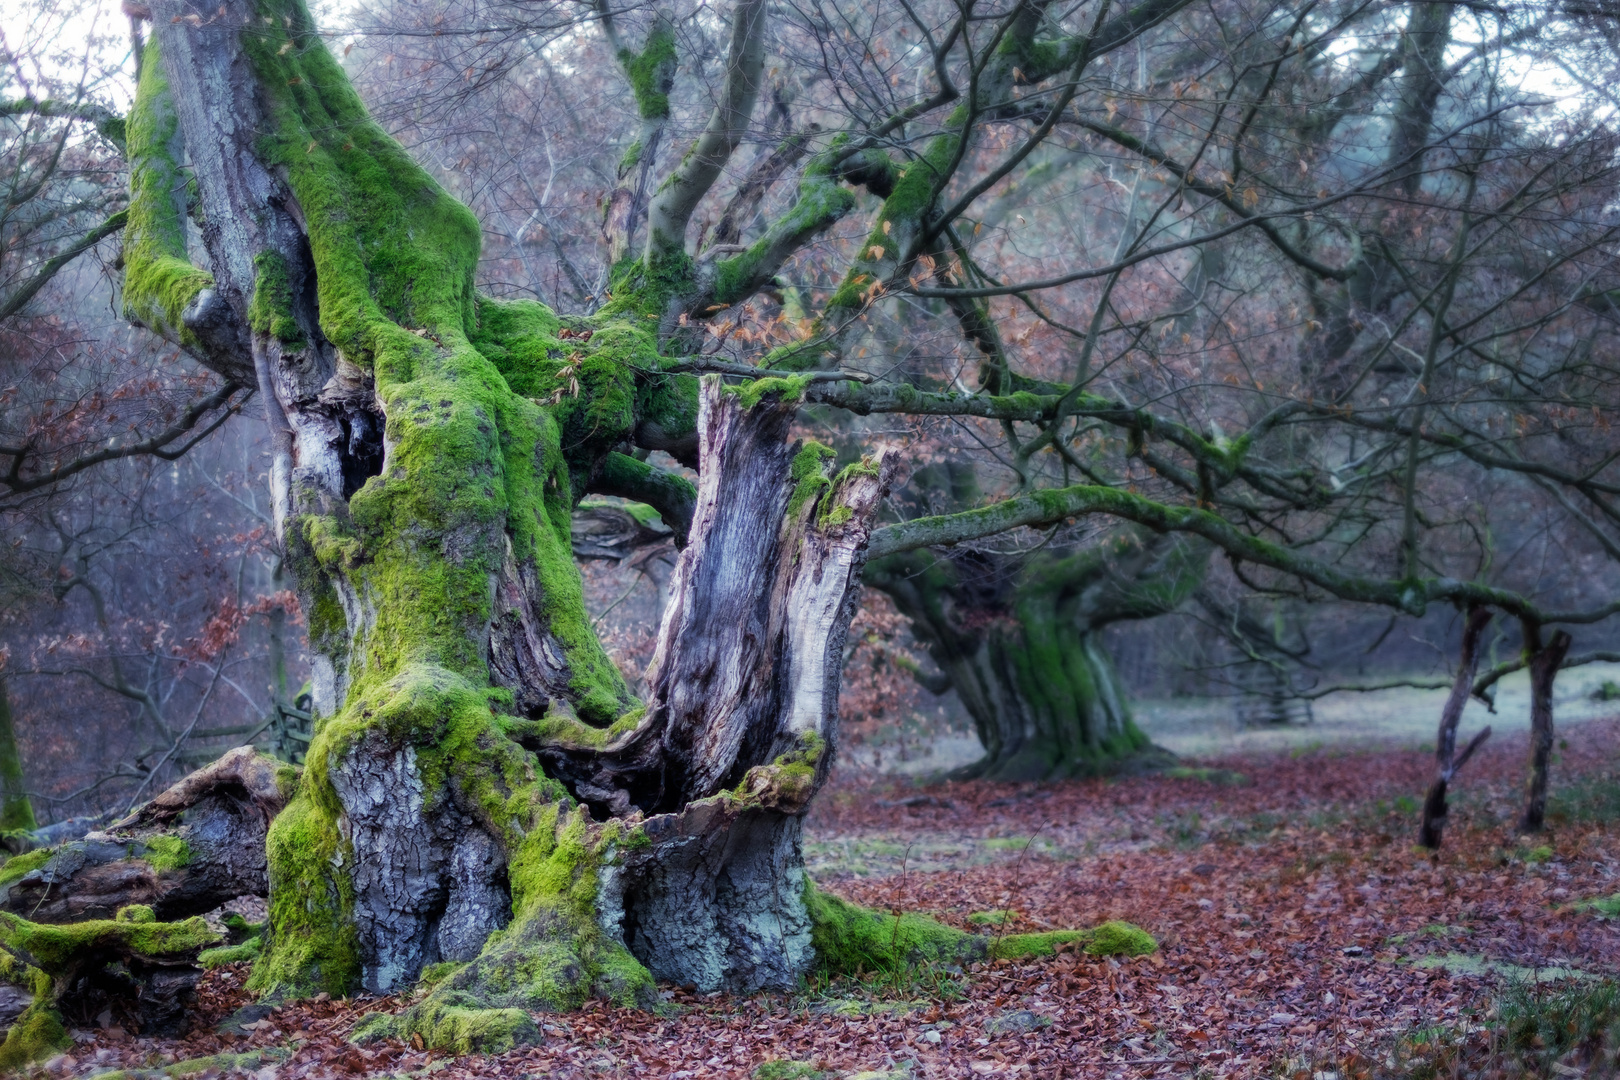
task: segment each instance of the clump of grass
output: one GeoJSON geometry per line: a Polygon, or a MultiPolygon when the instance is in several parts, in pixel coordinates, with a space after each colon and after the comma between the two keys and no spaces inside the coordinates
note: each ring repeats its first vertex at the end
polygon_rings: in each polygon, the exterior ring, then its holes
{"type": "Polygon", "coordinates": [[[1525,980],[1508,983],[1486,1016],[1470,1016],[1463,1023],[1417,1027],[1388,1044],[1351,1054],[1336,1061],[1308,1063],[1316,1072],[1327,1071],[1358,1080],[1552,1080],[1568,1076],[1613,1077],[1620,1071],[1620,984],[1612,980],[1580,979],[1552,985],[1525,980]]]}
{"type": "Polygon", "coordinates": [[[1588,1075],[1612,1075],[1612,1070],[1620,1061],[1620,984],[1607,980],[1587,980],[1550,988],[1539,984],[1517,983],[1510,985],[1497,1006],[1503,1050],[1527,1065],[1552,1075],[1555,1063],[1588,1075]]]}
{"type": "Polygon", "coordinates": [[[1548,801],[1547,820],[1554,823],[1605,824],[1620,822],[1620,782],[1612,775],[1581,777],[1556,787],[1548,801]]]}

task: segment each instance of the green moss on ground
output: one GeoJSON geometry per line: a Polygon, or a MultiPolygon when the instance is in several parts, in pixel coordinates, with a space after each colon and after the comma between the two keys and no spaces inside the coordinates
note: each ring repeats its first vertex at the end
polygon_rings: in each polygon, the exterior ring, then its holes
{"type": "Polygon", "coordinates": [[[255,937],[237,945],[205,950],[199,954],[198,961],[203,968],[207,969],[256,960],[263,950],[263,938],[255,937]]]}
{"type": "Polygon", "coordinates": [[[949,967],[989,959],[1020,959],[1054,955],[1064,946],[1079,945],[1092,956],[1143,955],[1157,950],[1157,942],[1143,930],[1125,922],[1109,921],[1092,930],[1069,930],[991,937],[961,931],[923,915],[904,913],[899,916],[863,908],[806,885],[806,905],[812,920],[812,941],[816,951],[818,969],[830,976],[853,976],[865,973],[891,974],[920,966],[949,967]]]}
{"type": "Polygon", "coordinates": [[[164,1077],[185,1077],[203,1074],[216,1075],[249,1074],[286,1059],[292,1053],[285,1048],[269,1047],[237,1054],[224,1053],[185,1060],[145,1069],[117,1070],[96,1074],[95,1080],[157,1080],[164,1077]]]}
{"type": "Polygon", "coordinates": [[[822,1080],[834,1074],[817,1068],[812,1062],[789,1060],[771,1060],[763,1063],[756,1067],[752,1074],[753,1080],[822,1080]]]}
{"type": "Polygon", "coordinates": [[[72,1044],[65,1028],[56,1012],[35,1002],[13,1023],[0,1047],[0,1072],[13,1073],[33,1062],[39,1061],[72,1044]]]}

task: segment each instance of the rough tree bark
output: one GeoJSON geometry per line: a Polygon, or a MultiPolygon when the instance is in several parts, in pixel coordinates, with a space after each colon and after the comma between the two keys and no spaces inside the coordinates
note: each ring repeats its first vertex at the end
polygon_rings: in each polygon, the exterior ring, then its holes
{"type": "Polygon", "coordinates": [[[1556,632],[1549,643],[1542,645],[1539,626],[1526,623],[1524,648],[1529,655],[1531,702],[1531,750],[1524,809],[1517,829],[1522,834],[1538,833],[1544,826],[1550,761],[1554,738],[1553,709],[1553,683],[1572,643],[1571,635],[1561,630],[1556,632]]]}
{"type": "Polygon", "coordinates": [[[957,548],[945,556],[916,551],[875,561],[867,567],[866,582],[890,595],[925,645],[943,677],[918,676],[935,693],[955,688],[972,717],[986,756],[960,773],[995,780],[1035,780],[1146,768],[1174,760],[1153,745],[1132,720],[1127,690],[1101,640],[1101,627],[1118,620],[1151,617],[1175,609],[1202,580],[1208,551],[1201,545],[1148,539],[1132,534],[1077,554],[1006,558],[957,548]]]}
{"type": "Polygon", "coordinates": [[[1443,709],[1438,729],[1436,754],[1437,768],[1436,778],[1427,793],[1421,812],[1419,845],[1434,851],[1440,847],[1448,810],[1447,799],[1448,785],[1458,771],[1491,734],[1491,727],[1485,727],[1458,754],[1456,748],[1457,727],[1471,692],[1475,671],[1478,664],[1481,638],[1492,617],[1490,610],[1482,607],[1470,607],[1465,621],[1457,674],[1443,709]]]}

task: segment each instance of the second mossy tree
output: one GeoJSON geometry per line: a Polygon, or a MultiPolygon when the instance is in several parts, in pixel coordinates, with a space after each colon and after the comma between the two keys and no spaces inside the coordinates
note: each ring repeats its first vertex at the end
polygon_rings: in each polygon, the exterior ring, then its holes
{"type": "Polygon", "coordinates": [[[878,559],[866,566],[865,581],[890,596],[939,670],[914,673],[935,694],[954,689],[973,721],[985,756],[957,772],[960,777],[1005,781],[1030,781],[1148,769],[1174,762],[1171,754],[1154,746],[1132,717],[1130,694],[1104,642],[1102,630],[1111,623],[1166,614],[1185,601],[1205,578],[1209,546],[1179,537],[1154,537],[1129,531],[1076,551],[1040,550],[1026,555],[961,548],[947,553],[919,550],[878,559]]]}

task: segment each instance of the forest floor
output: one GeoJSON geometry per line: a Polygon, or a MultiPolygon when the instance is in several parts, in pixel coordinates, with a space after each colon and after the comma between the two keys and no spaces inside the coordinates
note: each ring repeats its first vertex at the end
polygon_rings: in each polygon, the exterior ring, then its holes
{"type": "MultiPolygon", "coordinates": [[[[1432,756],[1409,748],[1300,751],[1200,761],[1180,775],[1026,785],[960,783],[920,788],[890,777],[840,778],[822,795],[807,826],[807,856],[819,886],[871,907],[927,912],[951,924],[1017,932],[1127,919],[1153,932],[1162,948],[1148,958],[1099,960],[1069,953],[1051,960],[807,985],[798,994],[698,995],[667,987],[661,1013],[592,1006],[576,1014],[542,1016],[545,1043],[493,1057],[450,1058],[399,1044],[354,1048],[343,1036],[363,1012],[401,1006],[400,998],[292,1003],[226,1035],[215,1030],[248,1002],[244,966],[210,972],[200,992],[195,1033],[184,1040],[133,1039],[116,1030],[78,1033],[79,1046],[40,1070],[52,1076],[87,1076],[216,1056],[190,1068],[280,1080],[360,1075],[516,1078],[786,1078],[1083,1077],[1087,1078],[1418,1075],[1425,1048],[1479,1038],[1510,986],[1607,986],[1620,972],[1620,926],[1582,902],[1620,893],[1620,720],[1566,726],[1556,760],[1550,830],[1529,842],[1512,836],[1526,747],[1522,734],[1492,741],[1462,773],[1439,857],[1413,849],[1417,804],[1432,772],[1432,756]]],[[[1552,1062],[1546,1075],[1585,1075],[1585,1069],[1552,1062]]]]}

